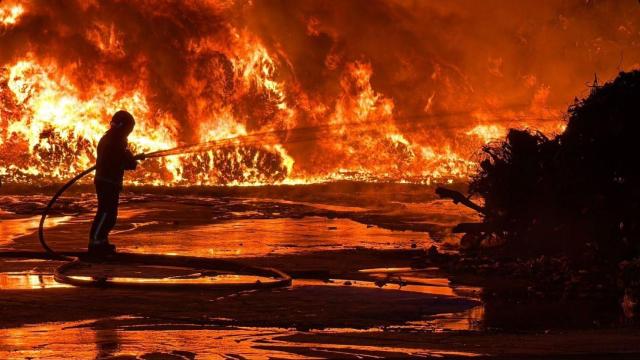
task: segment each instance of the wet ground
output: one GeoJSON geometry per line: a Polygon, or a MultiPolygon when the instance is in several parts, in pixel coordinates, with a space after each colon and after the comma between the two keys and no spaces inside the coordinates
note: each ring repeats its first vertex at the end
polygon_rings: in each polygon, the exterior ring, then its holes
{"type": "MultiPolygon", "coordinates": [[[[482,302],[483,288],[473,283],[460,281],[422,262],[426,250],[434,244],[442,251],[455,251],[456,237],[449,233],[454,224],[475,219],[475,215],[447,202],[394,190],[392,195],[367,191],[342,194],[293,189],[289,193],[279,189],[256,196],[254,188],[239,194],[146,194],[142,191],[126,195],[112,240],[122,252],[178,255],[221,258],[248,265],[279,268],[293,277],[292,286],[278,289],[241,291],[206,289],[194,291],[79,288],[55,282],[52,271],[63,262],[26,257],[28,252],[41,251],[36,235],[39,208],[48,200],[44,195],[0,195],[0,305],[0,359],[59,358],[73,354],[74,358],[164,359],[345,358],[373,358],[503,356],[583,357],[589,355],[625,358],[640,354],[637,340],[640,333],[634,328],[593,328],[582,323],[572,326],[552,320],[514,332],[507,321],[495,315],[495,305],[482,302]]],[[[47,226],[47,243],[57,251],[78,251],[84,248],[95,202],[92,195],[79,193],[63,199],[47,226]]],[[[195,272],[187,268],[103,264],[78,270],[78,276],[144,277],[164,281],[183,281],[195,272]]],[[[213,282],[254,282],[260,278],[222,273],[208,275],[213,282]]],[[[541,317],[540,308],[530,307],[530,317],[541,317]]],[[[580,318],[589,320],[589,309],[580,318]]]]}

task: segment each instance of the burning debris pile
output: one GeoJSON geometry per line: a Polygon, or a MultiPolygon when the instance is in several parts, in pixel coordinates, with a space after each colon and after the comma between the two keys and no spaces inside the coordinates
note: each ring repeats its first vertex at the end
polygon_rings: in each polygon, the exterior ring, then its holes
{"type": "Polygon", "coordinates": [[[640,163],[637,158],[637,145],[640,132],[640,71],[621,73],[615,80],[602,86],[594,85],[590,95],[569,108],[569,120],[565,132],[553,138],[548,138],[537,132],[510,130],[504,142],[483,147],[487,158],[480,163],[481,171],[471,180],[470,193],[484,198],[484,224],[476,233],[471,232],[466,236],[475,238],[476,242],[492,240],[505,243],[511,255],[537,256],[541,254],[559,254],[575,258],[589,258],[599,261],[614,261],[630,260],[640,255],[640,163]]]}
{"type": "Polygon", "coordinates": [[[462,179],[475,171],[474,156],[481,145],[503,135],[507,128],[536,128],[550,135],[562,130],[561,111],[578,84],[595,70],[606,75],[619,64],[619,51],[626,48],[625,57],[634,59],[638,17],[618,2],[549,1],[542,6],[533,0],[493,7],[466,0],[459,3],[375,1],[136,1],[69,1],[9,0],[0,2],[0,174],[5,182],[50,182],[63,180],[94,163],[95,146],[115,110],[126,109],[136,117],[138,125],[130,140],[140,152],[261,133],[260,142],[236,142],[198,154],[148,160],[130,178],[132,182],[150,184],[250,184],[311,182],[342,179],[422,182],[462,179]],[[592,27],[593,19],[606,19],[607,26],[592,27]],[[548,69],[563,69],[565,76],[559,77],[548,69]],[[480,5],[484,16],[475,16],[480,5]],[[307,129],[303,137],[296,129],[307,129]]]}

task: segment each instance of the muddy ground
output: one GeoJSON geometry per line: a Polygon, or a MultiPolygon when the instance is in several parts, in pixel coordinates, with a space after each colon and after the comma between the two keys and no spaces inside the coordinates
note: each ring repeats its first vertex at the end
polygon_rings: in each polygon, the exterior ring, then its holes
{"type": "MultiPolygon", "coordinates": [[[[61,262],[36,258],[41,250],[35,233],[39,211],[52,189],[4,188],[0,200],[0,322],[0,358],[58,358],[70,354],[78,358],[165,359],[220,358],[316,358],[449,357],[637,358],[640,354],[638,327],[624,322],[619,307],[587,299],[548,302],[502,299],[486,295],[493,280],[453,277],[428,263],[427,250],[434,245],[442,252],[455,252],[456,237],[449,232],[455,223],[477,219],[473,213],[445,201],[434,199],[431,187],[408,185],[329,184],[325,185],[231,189],[194,188],[184,189],[131,188],[123,197],[120,219],[111,240],[123,252],[214,257],[255,266],[275,267],[293,276],[293,286],[271,290],[227,291],[204,289],[195,291],[77,288],[55,282],[51,273],[61,262]]],[[[60,203],[47,227],[47,242],[57,251],[76,252],[84,249],[95,201],[89,187],[80,186],[60,203]]],[[[105,275],[132,270],[125,266],[104,268],[105,275]]],[[[155,269],[154,276],[167,276],[176,269],[155,269]]]]}

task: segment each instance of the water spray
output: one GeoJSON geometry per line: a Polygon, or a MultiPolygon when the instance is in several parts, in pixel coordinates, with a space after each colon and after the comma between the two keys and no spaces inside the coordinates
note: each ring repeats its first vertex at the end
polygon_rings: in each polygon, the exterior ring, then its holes
{"type": "MultiPolygon", "coordinates": [[[[263,131],[246,135],[241,135],[199,143],[183,145],[168,149],[155,151],[139,155],[139,159],[155,158],[176,155],[183,155],[203,152],[230,145],[265,145],[265,137],[279,137],[285,139],[274,143],[281,144],[288,144],[319,140],[324,139],[323,135],[331,135],[331,131],[344,127],[348,128],[351,134],[361,134],[371,132],[379,132],[378,121],[366,120],[368,121],[356,121],[298,127],[287,129],[263,131]]],[[[421,128],[434,125],[423,123],[428,119],[440,119],[458,116],[471,115],[473,111],[446,112],[435,114],[419,114],[394,117],[393,125],[402,125],[404,130],[408,127],[421,128]]],[[[546,121],[554,121],[558,119],[551,117],[527,117],[526,120],[539,122],[546,121]]],[[[451,130],[458,130],[459,126],[437,123],[437,129],[449,128],[451,130]]],[[[518,104],[498,108],[494,110],[516,109],[527,104],[518,104]]]]}

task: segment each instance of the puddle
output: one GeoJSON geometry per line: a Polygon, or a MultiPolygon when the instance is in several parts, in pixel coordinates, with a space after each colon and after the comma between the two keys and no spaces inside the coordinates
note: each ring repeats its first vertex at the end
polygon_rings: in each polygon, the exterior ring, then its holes
{"type": "Polygon", "coordinates": [[[435,332],[456,331],[479,331],[484,330],[484,321],[485,312],[484,305],[480,305],[466,311],[458,313],[439,314],[428,320],[415,321],[411,321],[399,326],[393,326],[387,327],[391,330],[400,330],[423,331],[435,332]]]}
{"type": "Polygon", "coordinates": [[[0,273],[0,290],[33,290],[40,289],[63,288],[71,287],[71,285],[62,284],[55,281],[53,275],[24,273],[0,273]]]}
{"type": "MultiPolygon", "coordinates": [[[[293,286],[336,286],[366,288],[377,288],[383,290],[391,290],[460,298],[466,298],[480,301],[481,288],[465,286],[452,286],[448,278],[434,276],[438,268],[416,269],[404,267],[400,268],[381,268],[363,269],[358,272],[372,277],[373,281],[361,280],[335,279],[324,280],[293,279],[293,286]]],[[[408,322],[402,325],[391,326],[387,329],[438,332],[447,331],[474,331],[483,329],[484,321],[484,305],[482,304],[459,313],[446,313],[434,315],[424,320],[408,322]]]]}
{"type": "MultiPolygon", "coordinates": [[[[404,285],[371,281],[339,279],[330,279],[327,281],[320,280],[298,279],[293,280],[293,286],[323,286],[369,288],[376,288],[382,290],[410,292],[440,296],[463,298],[467,298],[479,301],[480,288],[475,288],[463,287],[459,288],[450,286],[449,280],[444,278],[431,278],[427,279],[422,279],[425,284],[432,283],[432,285],[416,285],[412,284],[404,285]]],[[[449,331],[467,331],[482,330],[484,323],[484,305],[478,305],[468,310],[458,313],[448,314],[450,313],[433,315],[424,320],[407,322],[407,324],[391,326],[387,329],[436,332],[449,331]]]]}
{"type": "MultiPolygon", "coordinates": [[[[393,267],[389,267],[387,268],[379,268],[363,269],[359,270],[359,272],[364,273],[374,274],[381,273],[396,273],[401,272],[405,273],[408,272],[417,271],[416,269],[408,267],[395,268],[393,267]]],[[[420,271],[421,271],[433,269],[433,270],[437,270],[437,268],[433,267],[434,268],[420,269],[420,271]]]]}
{"type": "Polygon", "coordinates": [[[480,300],[480,295],[482,291],[481,287],[461,286],[453,286],[448,278],[442,276],[441,272],[437,267],[433,267],[417,269],[406,267],[397,268],[392,267],[388,268],[378,268],[362,269],[357,272],[365,274],[376,280],[372,282],[379,287],[384,284],[384,287],[390,286],[392,289],[394,285],[405,291],[411,291],[443,295],[466,297],[480,300]]]}
{"type": "MultiPolygon", "coordinates": [[[[434,357],[446,355],[471,356],[476,354],[440,351],[414,345],[378,346],[283,340],[283,336],[299,334],[296,330],[276,328],[252,328],[173,323],[168,320],[137,320],[131,323],[129,317],[97,320],[106,324],[96,325],[96,320],[42,324],[0,330],[0,359],[15,359],[33,358],[58,359],[72,355],[76,358],[138,357],[153,358],[290,359],[335,357],[368,358],[403,357],[434,357]]],[[[154,204],[142,209],[123,208],[119,226],[112,239],[120,251],[230,258],[303,253],[307,252],[350,249],[401,249],[428,248],[434,243],[426,232],[394,231],[366,225],[347,219],[329,219],[322,217],[252,219],[238,219],[204,225],[184,225],[194,208],[184,206],[162,219],[146,212],[171,210],[173,205],[154,204]],[[176,218],[176,226],[170,224],[176,218]]],[[[333,279],[329,282],[301,279],[293,281],[293,287],[312,286],[352,287],[378,289],[388,295],[396,295],[385,291],[402,291],[446,297],[473,297],[473,291],[464,291],[452,285],[434,269],[415,270],[408,268],[362,269],[357,279],[333,279]],[[362,276],[371,280],[359,280],[362,276]]],[[[91,271],[72,273],[79,279],[109,276],[110,280],[141,283],[173,282],[188,283],[240,283],[267,282],[274,279],[247,275],[198,273],[191,269],[172,268],[167,275],[167,268],[128,269],[122,266],[117,269],[105,269],[101,275],[91,271]]],[[[388,329],[417,331],[475,330],[482,323],[485,309],[480,305],[462,313],[437,315],[393,327],[388,329]]],[[[70,286],[54,282],[52,275],[7,272],[0,275],[0,289],[48,289],[70,286]]],[[[87,214],[51,232],[52,244],[75,249],[84,245],[91,215],[87,214]]],[[[7,220],[0,223],[0,244],[8,243],[17,237],[35,232],[40,217],[36,216],[7,224],[7,220]]],[[[363,211],[367,209],[308,203],[282,202],[309,206],[332,211],[363,211]]],[[[313,330],[313,334],[338,334],[356,329],[313,330]]],[[[51,218],[48,228],[68,222],[70,217],[51,218]]],[[[249,210],[236,212],[234,216],[256,216],[261,213],[249,210]]],[[[375,334],[381,333],[379,327],[364,331],[375,334]]]]}
{"type": "MultiPolygon", "coordinates": [[[[346,356],[353,358],[384,358],[390,355],[412,357],[440,357],[444,355],[471,356],[478,355],[470,352],[458,352],[427,349],[418,346],[409,348],[404,347],[322,343],[289,341],[282,339],[283,336],[299,334],[293,330],[277,328],[226,327],[214,326],[210,327],[168,322],[156,323],[130,317],[115,318],[75,322],[53,323],[18,328],[0,329],[0,336],[3,340],[0,346],[0,358],[11,359],[35,358],[42,359],[57,359],[68,357],[70,353],[76,358],[98,358],[117,357],[189,359],[238,359],[242,358],[259,359],[315,359],[330,356],[334,358],[346,356]]],[[[330,331],[313,331],[314,334],[336,334],[330,331]]]]}
{"type": "MultiPolygon", "coordinates": [[[[122,207],[118,211],[118,220],[128,220],[138,216],[149,214],[155,211],[159,211],[162,209],[148,208],[136,208],[120,206],[122,207]]],[[[90,214],[95,215],[95,210],[90,214]]]]}
{"type": "MultiPolygon", "coordinates": [[[[434,243],[427,232],[413,231],[395,231],[364,224],[345,218],[331,219],[319,216],[297,218],[298,211],[291,211],[290,217],[272,218],[245,218],[253,216],[263,216],[259,207],[255,209],[234,210],[234,200],[211,198],[219,202],[219,213],[208,209],[217,209],[215,204],[203,206],[156,201],[123,204],[111,240],[121,251],[215,257],[246,257],[303,253],[307,252],[364,248],[371,249],[422,249],[430,247],[434,243]],[[244,217],[224,220],[220,214],[244,217]]],[[[49,218],[47,224],[47,241],[57,250],[76,250],[85,248],[87,235],[93,215],[89,212],[81,215],[49,218]]],[[[39,248],[35,234],[38,225],[39,216],[0,221],[0,245],[6,250],[34,250],[39,248]]],[[[308,206],[337,211],[362,211],[367,209],[334,205],[303,203],[308,206]]],[[[282,206],[298,203],[283,200],[282,206]]],[[[246,205],[260,200],[242,200],[246,205]]]]}
{"type": "Polygon", "coordinates": [[[124,283],[131,283],[155,285],[160,284],[243,284],[260,282],[265,283],[274,281],[274,278],[248,275],[226,275],[210,276],[187,278],[160,278],[138,277],[128,277],[108,276],[102,277],[74,275],[68,277],[69,278],[82,281],[91,281],[97,278],[103,279],[109,282],[124,283]]]}
{"type": "MultiPolygon", "coordinates": [[[[31,216],[33,217],[14,219],[5,219],[0,221],[0,245],[6,245],[11,243],[15,239],[21,236],[31,234],[35,232],[39,226],[40,216],[31,216]]],[[[67,222],[71,219],[71,216],[60,216],[58,217],[50,217],[46,219],[45,224],[46,228],[51,228],[67,222]]]]}
{"type": "Polygon", "coordinates": [[[348,219],[329,219],[322,217],[308,217],[300,219],[283,218],[267,219],[251,219],[227,221],[210,225],[197,226],[181,229],[178,237],[174,232],[149,232],[142,236],[133,232],[122,233],[114,239],[119,248],[133,252],[156,253],[214,257],[225,257],[277,255],[306,252],[363,248],[386,249],[400,249],[427,248],[434,244],[427,233],[408,231],[394,231],[365,225],[348,219]]]}
{"type": "MultiPolygon", "coordinates": [[[[121,264],[115,265],[94,264],[73,268],[65,273],[73,280],[90,281],[97,279],[120,283],[130,283],[156,285],[161,284],[183,284],[187,285],[194,284],[253,284],[257,282],[270,283],[278,279],[271,277],[246,274],[237,274],[225,272],[209,271],[202,271],[190,268],[159,266],[141,266],[121,264]]],[[[10,272],[0,273],[0,290],[29,290],[73,287],[69,285],[56,282],[52,274],[37,273],[25,271],[26,272],[10,272]]]]}
{"type": "Polygon", "coordinates": [[[209,284],[213,285],[232,284],[253,284],[258,283],[267,284],[280,280],[274,277],[253,275],[248,273],[237,273],[219,270],[203,270],[189,267],[118,263],[114,264],[104,263],[82,263],[67,270],[64,274],[73,280],[84,281],[93,281],[97,280],[121,284],[175,285],[190,285],[197,284],[202,285],[209,284]]]}
{"type": "Polygon", "coordinates": [[[256,198],[248,200],[248,202],[266,202],[283,204],[298,205],[302,205],[312,207],[318,209],[339,212],[363,212],[371,210],[366,208],[360,207],[350,206],[346,206],[330,204],[315,203],[294,201],[278,199],[271,199],[267,198],[261,199],[256,198]]]}
{"type": "Polygon", "coordinates": [[[135,223],[135,222],[131,223],[128,225],[129,227],[124,229],[116,230],[112,230],[109,235],[115,235],[119,234],[133,231],[138,230],[145,227],[159,224],[159,222],[157,221],[148,221],[150,222],[135,223]]]}
{"type": "Polygon", "coordinates": [[[401,285],[394,283],[378,283],[371,281],[340,279],[329,279],[329,281],[308,279],[293,279],[293,286],[336,286],[340,287],[344,286],[348,286],[360,288],[376,288],[384,290],[396,290],[426,294],[446,296],[458,296],[453,289],[447,286],[437,285],[401,285]]]}

